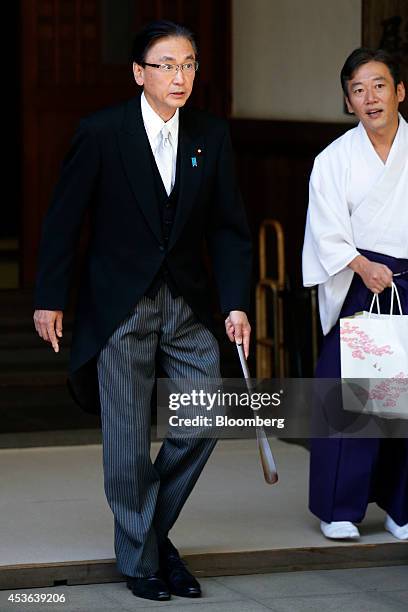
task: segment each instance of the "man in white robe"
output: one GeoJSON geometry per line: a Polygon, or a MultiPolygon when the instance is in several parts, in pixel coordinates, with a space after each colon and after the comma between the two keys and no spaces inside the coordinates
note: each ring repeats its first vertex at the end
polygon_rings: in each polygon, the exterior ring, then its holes
{"type": "MultiPolygon", "coordinates": [[[[399,291],[404,303],[404,312],[408,314],[408,124],[397,110],[406,93],[399,76],[399,66],[395,59],[385,51],[359,48],[347,58],[341,73],[341,80],[348,110],[360,120],[359,124],[332,143],[316,158],[310,181],[310,195],[303,253],[303,277],[305,286],[318,285],[320,318],[325,338],[316,371],[316,377],[340,378],[339,318],[366,309],[373,291],[386,300],[394,274],[398,274],[399,291]]],[[[321,531],[329,538],[357,538],[360,534],[355,524],[362,520],[369,502],[374,501],[386,511],[385,528],[399,539],[408,539],[408,440],[341,439],[313,439],[311,447],[310,510],[321,519],[321,531]]]]}

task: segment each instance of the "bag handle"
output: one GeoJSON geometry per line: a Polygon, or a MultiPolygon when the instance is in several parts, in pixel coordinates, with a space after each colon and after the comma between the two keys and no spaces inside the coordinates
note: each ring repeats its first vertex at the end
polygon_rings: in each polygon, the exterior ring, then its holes
{"type": "Polygon", "coordinates": [[[398,301],[397,302],[400,316],[401,314],[402,316],[402,310],[401,303],[397,288],[395,283],[393,282],[392,281],[391,296],[390,316],[392,316],[393,312],[394,300],[394,293],[398,301]]]}
{"type": "MultiPolygon", "coordinates": [[[[391,292],[391,300],[389,317],[393,316],[394,304],[394,296],[396,297],[399,311],[399,314],[402,315],[402,310],[401,303],[396,284],[392,281],[391,292]]],[[[371,316],[374,305],[374,301],[377,306],[377,314],[381,314],[380,310],[379,299],[379,295],[374,292],[369,311],[369,319],[371,316]]]]}
{"type": "Polygon", "coordinates": [[[377,314],[381,314],[380,311],[379,299],[378,294],[374,293],[373,292],[373,297],[371,303],[369,311],[369,319],[371,316],[374,304],[374,302],[376,302],[377,308],[377,314]]]}

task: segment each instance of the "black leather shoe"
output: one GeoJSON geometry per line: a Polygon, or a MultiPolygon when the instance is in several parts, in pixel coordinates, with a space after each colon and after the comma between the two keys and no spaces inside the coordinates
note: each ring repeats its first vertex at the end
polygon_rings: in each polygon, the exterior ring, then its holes
{"type": "Polygon", "coordinates": [[[127,586],[135,596],[147,599],[159,601],[165,601],[170,599],[170,593],[167,584],[163,581],[161,577],[156,574],[146,577],[134,577],[126,576],[126,580],[127,586]]]}
{"type": "Polygon", "coordinates": [[[160,574],[166,582],[171,594],[177,595],[183,597],[196,598],[201,597],[201,588],[198,582],[188,570],[185,564],[181,559],[177,550],[168,538],[159,547],[159,558],[160,574]]]}

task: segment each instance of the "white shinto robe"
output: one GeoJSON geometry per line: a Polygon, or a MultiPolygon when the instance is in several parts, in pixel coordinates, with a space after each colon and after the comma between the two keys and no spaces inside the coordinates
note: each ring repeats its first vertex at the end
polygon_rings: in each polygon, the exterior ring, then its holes
{"type": "Polygon", "coordinates": [[[310,180],[309,201],[303,251],[303,280],[305,287],[318,285],[320,317],[323,331],[326,335],[336,322],[353,278],[354,272],[346,266],[359,254],[358,248],[368,250],[398,258],[408,258],[408,124],[400,114],[398,129],[385,165],[377,154],[362,124],[350,130],[332,143],[316,157],[310,180]]]}

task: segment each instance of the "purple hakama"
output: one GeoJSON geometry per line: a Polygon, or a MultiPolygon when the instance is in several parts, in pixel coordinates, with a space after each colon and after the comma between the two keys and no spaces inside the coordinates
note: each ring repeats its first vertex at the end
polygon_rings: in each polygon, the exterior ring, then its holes
{"type": "MultiPolygon", "coordinates": [[[[390,515],[399,526],[408,523],[408,439],[354,439],[345,437],[333,439],[321,438],[311,440],[309,509],[324,522],[341,521],[361,522],[364,517],[369,502],[375,502],[390,515]]],[[[341,378],[339,320],[324,339],[315,374],[316,378],[341,378]]],[[[360,311],[369,309],[372,293],[368,290],[359,276],[355,274],[339,317],[350,316],[360,311]]],[[[395,273],[408,270],[408,260],[396,258],[359,249],[360,253],[372,261],[385,264],[395,273]]],[[[394,279],[398,289],[404,314],[408,314],[408,274],[394,279]]],[[[387,288],[380,296],[381,313],[389,312],[391,291],[387,288]]]]}

